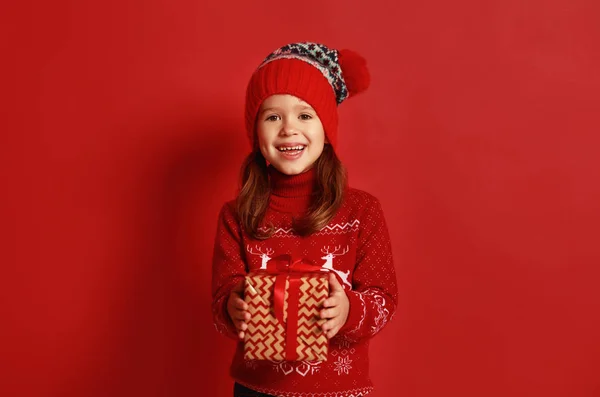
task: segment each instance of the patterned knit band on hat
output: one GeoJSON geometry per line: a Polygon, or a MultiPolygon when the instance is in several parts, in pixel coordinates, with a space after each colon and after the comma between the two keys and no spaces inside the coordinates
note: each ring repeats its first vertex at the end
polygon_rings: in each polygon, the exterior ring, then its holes
{"type": "Polygon", "coordinates": [[[335,149],[337,141],[337,129],[338,123],[337,106],[347,98],[366,90],[371,82],[365,58],[351,50],[336,50],[317,43],[303,42],[285,45],[268,55],[252,76],[247,88],[246,96],[245,117],[246,128],[250,143],[254,148],[256,135],[255,128],[257,114],[263,101],[273,94],[288,94],[296,96],[311,105],[316,112],[323,125],[328,140],[335,149]]]}

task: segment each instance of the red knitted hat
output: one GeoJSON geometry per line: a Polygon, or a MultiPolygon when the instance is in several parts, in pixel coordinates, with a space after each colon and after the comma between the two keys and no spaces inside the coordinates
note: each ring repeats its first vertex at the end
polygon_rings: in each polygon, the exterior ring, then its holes
{"type": "Polygon", "coordinates": [[[315,110],[321,121],[330,144],[335,148],[337,141],[337,129],[338,123],[337,106],[347,98],[366,90],[371,82],[365,58],[350,50],[339,50],[331,49],[321,44],[305,42],[285,45],[269,55],[253,74],[248,85],[246,95],[245,118],[246,128],[251,144],[254,148],[256,117],[262,102],[271,95],[280,94],[291,94],[310,104],[315,110]]]}

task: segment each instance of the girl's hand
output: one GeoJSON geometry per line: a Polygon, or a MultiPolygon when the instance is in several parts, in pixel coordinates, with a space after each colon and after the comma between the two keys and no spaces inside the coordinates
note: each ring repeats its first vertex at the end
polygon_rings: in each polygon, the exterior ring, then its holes
{"type": "Polygon", "coordinates": [[[323,331],[329,339],[336,335],[345,323],[347,319],[349,311],[349,301],[343,287],[339,282],[334,273],[330,273],[329,278],[330,294],[323,304],[324,308],[320,313],[320,317],[327,320],[322,327],[323,331]]]}
{"type": "Polygon", "coordinates": [[[242,298],[242,295],[244,287],[244,282],[243,280],[231,291],[227,304],[227,311],[232,321],[238,332],[238,336],[240,339],[244,339],[244,332],[247,328],[247,322],[250,318],[250,314],[248,311],[248,306],[242,298]]]}

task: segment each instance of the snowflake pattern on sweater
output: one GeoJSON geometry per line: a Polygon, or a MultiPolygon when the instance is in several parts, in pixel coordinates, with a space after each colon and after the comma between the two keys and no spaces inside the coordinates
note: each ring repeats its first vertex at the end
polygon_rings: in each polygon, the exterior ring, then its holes
{"type": "MultiPolygon", "coordinates": [[[[304,238],[293,233],[292,218],[304,209],[291,197],[279,197],[278,210],[268,209],[263,225],[275,225],[275,233],[268,239],[260,241],[252,239],[244,232],[236,215],[234,202],[225,203],[220,213],[213,262],[213,314],[216,330],[238,341],[237,334],[226,310],[226,303],[232,288],[243,279],[247,272],[261,268],[271,258],[284,254],[300,255],[322,266],[323,270],[334,271],[344,287],[350,303],[350,309],[346,323],[330,343],[327,361],[319,362],[300,361],[296,362],[245,361],[243,357],[243,345],[240,341],[231,366],[231,375],[237,382],[257,391],[278,396],[295,397],[348,397],[368,394],[372,389],[368,368],[368,351],[369,339],[378,333],[394,317],[397,301],[397,287],[390,241],[381,205],[375,197],[361,190],[347,188],[344,203],[332,221],[320,231],[304,238]],[[289,204],[289,212],[285,210],[281,203],[289,204]]],[[[298,190],[304,187],[299,183],[298,190]]]]}

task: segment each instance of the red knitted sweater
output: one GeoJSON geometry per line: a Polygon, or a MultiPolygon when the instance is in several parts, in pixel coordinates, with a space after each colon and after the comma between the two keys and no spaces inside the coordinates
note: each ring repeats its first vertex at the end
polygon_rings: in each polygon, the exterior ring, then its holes
{"type": "Polygon", "coordinates": [[[346,189],[345,201],[332,221],[321,230],[307,237],[299,237],[291,230],[292,218],[305,212],[309,205],[315,177],[314,170],[295,176],[288,176],[271,169],[270,174],[272,190],[264,225],[274,224],[276,230],[273,236],[263,241],[253,240],[242,230],[233,201],[226,203],[220,212],[214,250],[212,286],[214,323],[218,331],[238,341],[237,350],[231,366],[231,374],[235,381],[257,391],[281,397],[355,397],[368,394],[373,388],[369,375],[368,340],[379,332],[394,314],[397,302],[397,286],[388,232],[379,201],[366,192],[351,188],[346,189]],[[349,318],[338,334],[330,340],[328,359],[322,362],[306,361],[245,361],[243,357],[243,343],[238,340],[236,331],[226,311],[227,299],[233,287],[243,279],[247,272],[258,269],[273,256],[297,253],[337,273],[346,291],[350,304],[349,318]]]}

